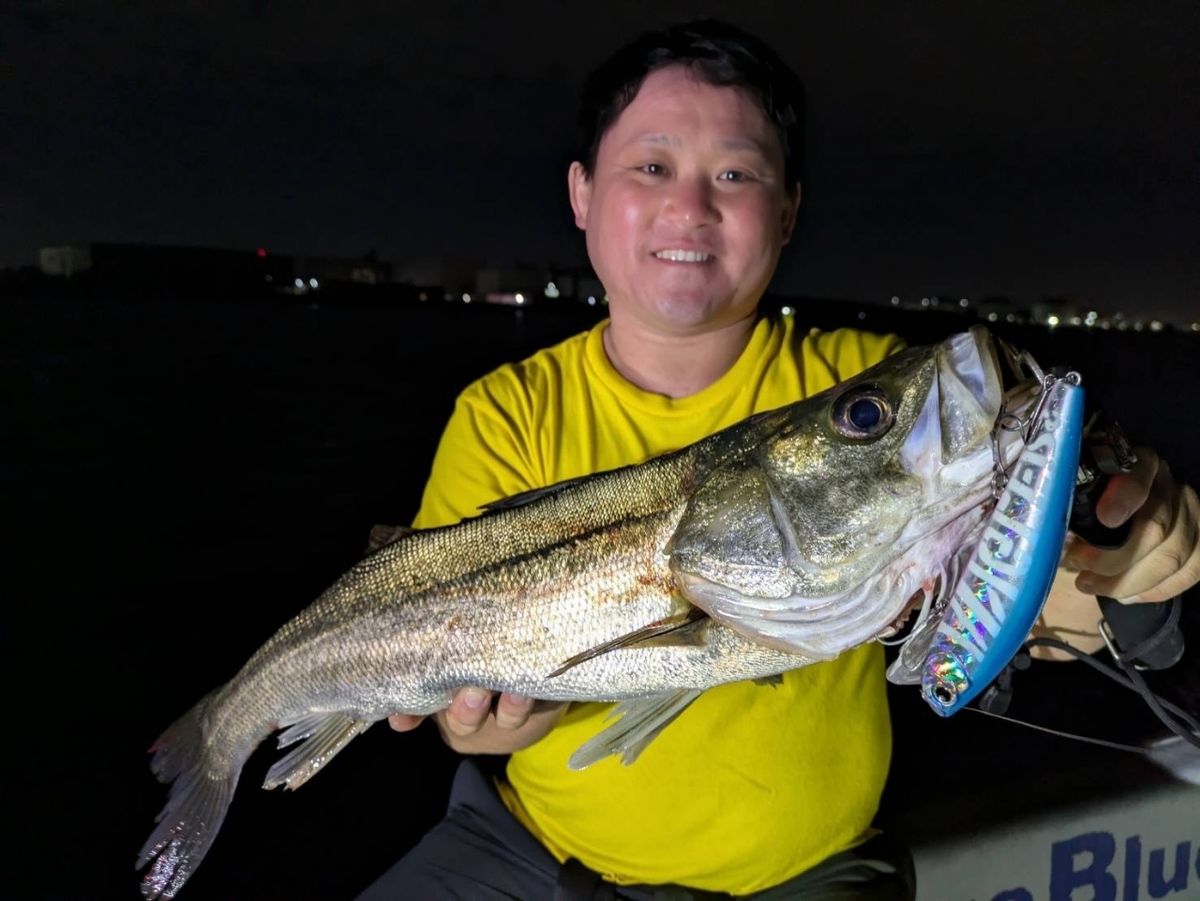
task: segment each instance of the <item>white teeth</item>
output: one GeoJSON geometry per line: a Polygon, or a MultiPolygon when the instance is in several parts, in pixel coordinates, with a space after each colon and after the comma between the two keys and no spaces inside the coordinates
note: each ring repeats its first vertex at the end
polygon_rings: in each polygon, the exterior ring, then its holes
{"type": "Polygon", "coordinates": [[[710,254],[701,252],[682,250],[663,250],[655,253],[656,258],[677,262],[705,262],[711,258],[710,254]]]}

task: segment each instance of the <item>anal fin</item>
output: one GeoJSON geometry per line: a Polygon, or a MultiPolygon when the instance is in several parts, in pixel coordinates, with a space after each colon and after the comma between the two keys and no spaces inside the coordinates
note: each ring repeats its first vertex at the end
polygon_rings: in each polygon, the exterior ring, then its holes
{"type": "Polygon", "coordinates": [[[617,720],[582,745],[567,762],[572,770],[582,770],[606,757],[619,754],[624,765],[630,765],[659,733],[686,709],[703,691],[696,689],[687,689],[623,701],[617,704],[608,717],[617,720]]]}
{"type": "Polygon", "coordinates": [[[618,649],[636,647],[675,646],[698,646],[704,642],[703,627],[708,623],[708,616],[703,610],[690,606],[685,613],[651,623],[633,632],[618,637],[586,650],[569,658],[546,677],[553,678],[586,661],[618,649]]]}
{"type": "Polygon", "coordinates": [[[268,771],[263,787],[270,790],[282,785],[293,791],[311,778],[355,737],[370,727],[372,721],[355,719],[345,712],[308,715],[294,722],[279,736],[278,747],[283,748],[305,739],[302,743],[276,762],[268,771]]]}

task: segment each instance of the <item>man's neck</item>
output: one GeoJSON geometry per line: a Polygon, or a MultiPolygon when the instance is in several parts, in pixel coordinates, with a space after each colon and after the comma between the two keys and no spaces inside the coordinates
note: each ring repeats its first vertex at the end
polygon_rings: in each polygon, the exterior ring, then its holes
{"type": "Polygon", "coordinates": [[[675,398],[693,395],[713,384],[732,367],[748,344],[756,322],[756,316],[750,316],[714,330],[693,334],[665,334],[644,327],[641,323],[613,318],[604,334],[604,346],[607,357],[617,371],[626,379],[643,390],[675,398]]]}

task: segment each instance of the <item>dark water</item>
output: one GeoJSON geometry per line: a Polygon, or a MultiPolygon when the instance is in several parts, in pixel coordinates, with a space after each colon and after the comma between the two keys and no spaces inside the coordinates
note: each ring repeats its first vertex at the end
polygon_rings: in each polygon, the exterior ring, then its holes
{"type": "MultiPolygon", "coordinates": [[[[308,305],[261,300],[219,304],[7,298],[0,305],[0,497],[5,511],[3,655],[9,696],[7,738],[16,759],[5,776],[6,806],[18,835],[9,840],[5,893],[17,897],[136,897],[133,859],[166,795],[147,773],[145,749],[166,724],[233,671],[281,622],[314,597],[359,556],[373,522],[406,522],[415,510],[437,437],[458,389],[494,366],[589,326],[595,317],[585,309],[549,311],[435,305],[407,307],[308,305]]],[[[377,727],[341,754],[333,769],[293,795],[255,791],[274,752],[261,750],[249,763],[229,820],[184,898],[348,898],[414,842],[440,815],[455,760],[431,731],[402,736],[377,727]]],[[[1157,446],[1182,478],[1198,481],[1200,343],[1191,336],[1030,332],[1008,333],[1047,361],[1072,363],[1136,436],[1157,446]]],[[[935,748],[948,741],[995,769],[1000,745],[1015,782],[1063,751],[1060,744],[989,723],[934,723],[911,692],[896,696],[897,760],[881,819],[907,830],[926,791],[918,774],[935,748]]],[[[854,324],[899,331],[915,343],[961,328],[962,320],[875,312],[859,324],[851,308],[811,306],[800,314],[818,325],[854,324]]],[[[1111,700],[1061,666],[1026,694],[1031,716],[1111,700]]],[[[1061,782],[1084,783],[1108,758],[1070,748],[1077,763],[1061,782]]],[[[1135,708],[1116,705],[1125,730],[1149,728],[1135,708]]]]}

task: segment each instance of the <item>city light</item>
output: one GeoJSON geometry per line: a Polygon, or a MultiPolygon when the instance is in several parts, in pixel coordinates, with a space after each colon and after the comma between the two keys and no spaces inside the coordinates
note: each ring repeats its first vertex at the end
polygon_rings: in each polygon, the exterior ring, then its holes
{"type": "Polygon", "coordinates": [[[514,297],[515,303],[522,306],[525,302],[525,296],[521,293],[517,293],[514,297]]]}
{"type": "Polygon", "coordinates": [[[1051,329],[1057,327],[1060,323],[1060,318],[1056,315],[1050,315],[1047,319],[1047,323],[1051,329]]]}
{"type": "Polygon", "coordinates": [[[555,282],[551,281],[545,286],[544,295],[548,298],[557,298],[560,296],[560,292],[555,282]]]}
{"type": "Polygon", "coordinates": [[[317,278],[314,277],[309,279],[309,285],[312,289],[316,289],[320,286],[317,278]]]}
{"type": "Polygon", "coordinates": [[[303,280],[300,278],[295,278],[294,285],[296,289],[303,290],[305,286],[303,280]]]}
{"type": "Polygon", "coordinates": [[[899,306],[901,302],[900,296],[891,296],[890,302],[892,306],[899,306]]]}
{"type": "Polygon", "coordinates": [[[470,303],[472,299],[470,293],[462,293],[461,299],[463,303],[470,303]]]}
{"type": "Polygon", "coordinates": [[[959,301],[959,307],[966,309],[969,305],[969,300],[966,298],[961,298],[959,301]]]}
{"type": "Polygon", "coordinates": [[[782,306],[781,311],[782,315],[787,316],[793,315],[794,311],[793,307],[787,306],[782,306]]]}
{"type": "Polygon", "coordinates": [[[588,306],[595,306],[597,301],[595,296],[588,296],[587,300],[588,306]]]}

